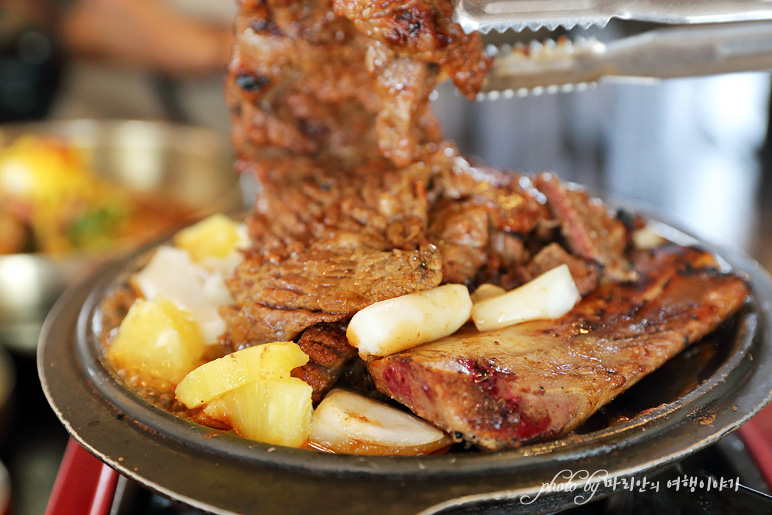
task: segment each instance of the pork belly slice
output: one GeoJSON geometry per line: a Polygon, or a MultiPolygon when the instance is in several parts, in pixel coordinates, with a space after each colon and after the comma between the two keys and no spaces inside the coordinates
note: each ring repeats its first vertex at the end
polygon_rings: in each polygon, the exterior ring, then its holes
{"type": "Polygon", "coordinates": [[[671,246],[644,253],[634,260],[639,279],[636,283],[609,283],[602,286],[564,317],[555,321],[538,321],[482,333],[470,326],[447,338],[404,352],[370,362],[368,366],[378,389],[445,430],[462,434],[465,440],[487,449],[496,450],[526,442],[562,436],[576,428],[597,410],[692,343],[712,331],[743,304],[750,290],[742,279],[718,272],[710,255],[691,249],[671,246]]]}

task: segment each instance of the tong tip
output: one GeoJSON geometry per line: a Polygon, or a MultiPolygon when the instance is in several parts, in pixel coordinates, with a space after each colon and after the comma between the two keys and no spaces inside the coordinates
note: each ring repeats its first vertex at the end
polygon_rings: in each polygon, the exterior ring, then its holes
{"type": "Polygon", "coordinates": [[[554,31],[559,28],[570,30],[578,27],[585,30],[595,27],[604,28],[609,22],[612,17],[570,18],[551,19],[549,18],[529,19],[525,17],[520,18],[492,19],[485,21],[463,13],[453,17],[466,33],[478,32],[485,34],[494,31],[502,34],[509,31],[522,32],[528,30],[534,32],[544,29],[554,31]]]}
{"type": "Polygon", "coordinates": [[[501,99],[524,98],[523,97],[549,95],[563,93],[578,92],[596,89],[598,85],[597,81],[582,82],[566,84],[543,86],[537,86],[530,88],[522,87],[524,88],[496,90],[477,93],[476,101],[495,101],[501,99]]]}

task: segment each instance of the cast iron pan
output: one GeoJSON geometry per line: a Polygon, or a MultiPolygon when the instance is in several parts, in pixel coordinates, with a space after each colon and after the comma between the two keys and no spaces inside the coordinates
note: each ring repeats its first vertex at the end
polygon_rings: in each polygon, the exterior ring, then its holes
{"type": "MultiPolygon", "coordinates": [[[[38,354],[39,373],[47,399],[70,434],[88,450],[121,473],[166,496],[196,508],[216,513],[305,514],[432,514],[504,506],[507,513],[546,513],[560,510],[588,497],[589,491],[542,494],[533,504],[521,504],[522,496],[533,496],[565,468],[577,473],[576,484],[598,487],[594,499],[613,491],[604,479],[633,477],[651,473],[714,442],[740,426],[772,399],[772,331],[772,280],[755,261],[734,252],[719,252],[705,244],[736,271],[746,274],[753,287],[752,299],[723,329],[691,347],[625,393],[567,438],[495,453],[465,452],[416,458],[347,456],[273,446],[251,441],[188,422],[151,405],[124,386],[107,370],[98,348],[98,307],[107,290],[136,269],[141,252],[105,269],[62,297],[46,321],[38,354]]],[[[678,243],[693,243],[690,237],[670,226],[657,223],[657,231],[678,243]]]]}

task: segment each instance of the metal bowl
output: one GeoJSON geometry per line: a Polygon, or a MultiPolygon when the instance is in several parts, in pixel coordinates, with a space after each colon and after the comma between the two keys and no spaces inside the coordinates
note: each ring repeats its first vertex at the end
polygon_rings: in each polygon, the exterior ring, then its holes
{"type": "MultiPolygon", "coordinates": [[[[137,268],[142,252],[108,267],[64,296],[45,323],[38,354],[38,365],[44,392],[60,420],[75,439],[112,467],[156,491],[194,507],[216,513],[254,513],[269,514],[306,513],[342,515],[368,513],[425,514],[459,510],[472,514],[495,506],[499,513],[549,513],[572,505],[595,489],[594,499],[613,491],[612,479],[628,479],[653,472],[718,440],[740,426],[772,398],[772,331],[772,279],[755,261],[732,252],[715,252],[736,271],[747,275],[753,287],[752,299],[721,332],[697,345],[714,349],[709,359],[701,360],[687,350],[614,401],[608,409],[631,414],[625,422],[604,421],[602,416],[576,433],[562,439],[494,453],[466,452],[416,458],[336,455],[267,445],[227,434],[186,421],[149,404],[117,380],[104,363],[99,344],[99,304],[109,290],[137,268]],[[522,504],[523,496],[535,496],[544,484],[565,479],[557,474],[567,469],[580,474],[573,479],[585,490],[540,495],[532,504],[522,504]]],[[[660,232],[687,243],[692,240],[677,230],[660,223],[660,232]]]]}
{"type": "MultiPolygon", "coordinates": [[[[91,158],[94,173],[130,191],[159,195],[193,209],[196,216],[242,208],[238,179],[232,171],[232,162],[228,142],[214,132],[204,129],[173,125],[159,122],[75,120],[70,121],[15,124],[0,127],[0,147],[23,135],[45,135],[63,138],[76,148],[84,150],[91,158]]],[[[78,252],[56,257],[40,254],[0,255],[0,342],[17,351],[34,352],[43,320],[55,301],[68,285],[73,284],[95,269],[98,263],[125,253],[131,249],[129,242],[117,240],[113,247],[99,254],[78,252]]]]}

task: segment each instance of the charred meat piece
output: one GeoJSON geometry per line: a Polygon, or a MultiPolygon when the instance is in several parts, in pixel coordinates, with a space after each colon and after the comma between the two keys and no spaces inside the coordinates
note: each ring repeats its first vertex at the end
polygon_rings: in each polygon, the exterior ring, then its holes
{"type": "Polygon", "coordinates": [[[581,302],[574,310],[559,320],[532,322],[481,333],[470,327],[450,337],[404,352],[370,362],[368,366],[379,390],[407,406],[420,416],[449,431],[462,433],[467,441],[488,449],[499,449],[530,441],[558,437],[574,429],[598,409],[693,342],[708,334],[742,305],[748,293],[748,286],[738,277],[718,273],[709,254],[674,246],[665,247],[638,257],[635,267],[640,277],[637,283],[607,283],[581,302]]]}
{"type": "Polygon", "coordinates": [[[496,282],[525,256],[521,242],[547,210],[519,185],[518,175],[490,174],[498,183],[483,182],[476,169],[458,165],[458,160],[442,152],[423,163],[398,172],[384,171],[377,166],[351,173],[297,160],[298,167],[277,178],[266,172],[265,188],[248,223],[254,246],[228,283],[237,305],[235,315],[230,316],[230,333],[222,338],[234,348],[297,337],[303,330],[317,323],[343,321],[374,302],[436,287],[443,283],[473,283],[482,274],[496,282]]]}
{"type": "Polygon", "coordinates": [[[338,322],[346,318],[346,314],[332,314],[299,309],[290,310],[273,308],[256,303],[249,303],[241,307],[233,306],[221,308],[220,312],[226,322],[226,332],[219,337],[220,344],[235,351],[256,345],[278,341],[293,341],[306,329],[317,324],[338,322]]]}
{"type": "Polygon", "coordinates": [[[375,3],[367,0],[334,0],[333,4],[336,13],[349,19],[367,37],[387,47],[399,56],[409,56],[413,61],[436,64],[445,75],[451,78],[458,89],[469,98],[474,98],[490,65],[490,60],[483,52],[482,39],[478,33],[466,34],[459,25],[452,21],[452,0],[414,0],[406,1],[386,0],[375,3]]]}
{"type": "MultiPolygon", "coordinates": [[[[425,246],[413,251],[381,251],[360,247],[349,252],[315,251],[307,252],[277,264],[265,264],[253,270],[235,290],[240,294],[236,301],[242,304],[252,302],[288,310],[300,309],[350,316],[374,302],[436,287],[442,282],[441,260],[438,251],[432,246],[425,246]]],[[[240,266],[240,270],[248,269],[251,265],[248,259],[240,266]]],[[[238,271],[234,280],[239,280],[242,276],[238,271]]]]}
{"type": "Polygon", "coordinates": [[[560,221],[562,233],[570,250],[577,256],[595,261],[604,267],[604,272],[613,279],[619,281],[632,281],[636,279],[636,274],[625,257],[625,252],[629,238],[626,226],[619,220],[608,213],[608,208],[600,201],[592,198],[582,189],[571,189],[550,174],[540,174],[535,181],[535,185],[547,198],[548,204],[554,215],[560,221]]]}
{"type": "Polygon", "coordinates": [[[481,267],[486,264],[488,256],[489,228],[489,217],[488,210],[483,206],[462,202],[447,202],[433,213],[431,224],[429,231],[431,240],[436,243],[442,257],[443,267],[443,281],[449,283],[468,283],[474,278],[481,267]]]}
{"type": "Polygon", "coordinates": [[[339,244],[350,250],[357,246],[366,246],[381,250],[396,248],[408,250],[414,249],[420,244],[427,221],[429,204],[426,189],[429,178],[428,170],[406,173],[384,169],[382,162],[375,162],[352,171],[335,162],[315,162],[302,158],[289,160],[282,166],[267,170],[260,177],[264,189],[248,222],[256,254],[267,257],[272,261],[283,259],[288,254],[306,249],[314,245],[329,249],[339,244]],[[352,238],[359,240],[355,245],[352,238]]]}
{"type": "Polygon", "coordinates": [[[478,91],[491,61],[483,52],[482,40],[479,34],[467,34],[451,19],[452,5],[451,0],[412,0],[408,2],[387,1],[376,3],[364,0],[333,0],[335,13],[351,21],[362,34],[367,48],[367,69],[374,80],[374,90],[381,104],[376,114],[375,129],[380,153],[400,168],[420,159],[423,144],[438,143],[442,136],[440,126],[429,106],[429,96],[441,80],[450,77],[462,93],[473,99],[478,91]]]}
{"type": "Polygon", "coordinates": [[[489,210],[491,226],[509,233],[527,233],[534,229],[539,223],[549,216],[549,211],[536,197],[537,192],[532,186],[530,179],[525,175],[493,169],[482,165],[473,165],[456,153],[452,153],[453,166],[435,167],[435,174],[431,177],[432,187],[427,191],[432,205],[441,205],[442,201],[461,201],[483,206],[489,210]]]}
{"type": "Polygon", "coordinates": [[[422,147],[428,144],[439,144],[442,137],[441,128],[429,105],[429,96],[439,81],[449,77],[465,95],[473,99],[491,62],[484,54],[481,38],[477,34],[467,35],[451,19],[452,6],[448,0],[403,3],[391,2],[378,6],[369,2],[333,2],[328,0],[284,1],[241,0],[241,12],[235,24],[236,41],[226,83],[226,98],[234,119],[234,143],[242,159],[284,157],[306,155],[322,158],[332,157],[354,163],[382,155],[400,168],[422,159],[422,147]],[[371,19],[367,15],[374,8],[382,14],[371,19]]]}
{"type": "Polygon", "coordinates": [[[318,403],[324,395],[336,382],[344,371],[346,365],[356,354],[356,349],[348,344],[345,333],[345,327],[340,325],[321,324],[311,327],[304,331],[298,342],[299,347],[309,356],[309,363],[292,371],[292,376],[299,378],[313,387],[312,401],[318,403]]]}
{"type": "Polygon", "coordinates": [[[422,144],[428,142],[438,142],[442,136],[440,125],[429,108],[429,96],[439,83],[438,68],[407,58],[398,56],[382,45],[374,42],[368,50],[367,57],[368,69],[375,79],[375,90],[382,101],[382,107],[375,118],[375,128],[379,153],[401,168],[421,158],[422,144]]]}
{"type": "Polygon", "coordinates": [[[522,272],[522,282],[527,282],[563,264],[567,265],[581,295],[585,296],[595,290],[598,286],[602,271],[598,263],[583,258],[570,255],[557,243],[551,243],[536,254],[522,272]]]}
{"type": "Polygon", "coordinates": [[[515,174],[507,174],[482,167],[470,167],[463,160],[452,173],[440,172],[431,178],[432,185],[427,193],[432,204],[429,220],[428,239],[438,246],[443,259],[444,282],[471,284],[478,282],[500,283],[509,290],[522,283],[522,278],[516,277],[516,268],[528,258],[523,241],[542,219],[549,216],[548,212],[521,183],[530,184],[526,177],[515,174]]]}
{"type": "Polygon", "coordinates": [[[240,158],[259,161],[301,155],[357,160],[365,156],[374,157],[377,153],[374,134],[374,119],[382,104],[374,89],[374,80],[366,68],[367,43],[351,22],[334,14],[330,0],[298,1],[264,1],[242,0],[240,13],[235,24],[236,40],[226,82],[226,101],[233,114],[233,139],[240,158]]]}

